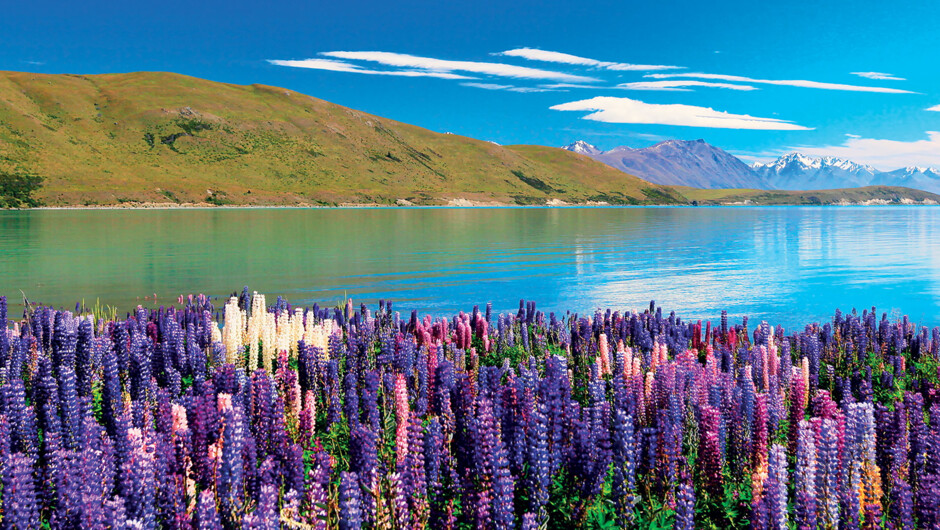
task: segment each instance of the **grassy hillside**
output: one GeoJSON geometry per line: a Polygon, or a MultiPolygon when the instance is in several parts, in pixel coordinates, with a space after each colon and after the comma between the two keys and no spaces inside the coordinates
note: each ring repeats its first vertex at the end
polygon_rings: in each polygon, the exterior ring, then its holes
{"type": "Polygon", "coordinates": [[[223,84],[170,73],[140,73],[85,76],[0,72],[0,173],[36,175],[45,179],[37,197],[50,206],[132,203],[303,204],[380,203],[446,204],[455,199],[512,204],[543,204],[552,199],[573,203],[600,201],[616,204],[683,203],[687,200],[671,188],[654,185],[577,154],[558,149],[536,146],[503,146],[450,134],[443,134],[362,113],[289,90],[261,85],[242,86],[223,84]]]}
{"type": "Polygon", "coordinates": [[[913,203],[930,204],[940,203],[940,198],[937,194],[910,188],[883,186],[870,186],[858,188],[807,191],[727,189],[700,189],[684,187],[674,188],[689,200],[704,205],[739,204],[772,205],[827,205],[850,204],[909,204],[913,203]]]}

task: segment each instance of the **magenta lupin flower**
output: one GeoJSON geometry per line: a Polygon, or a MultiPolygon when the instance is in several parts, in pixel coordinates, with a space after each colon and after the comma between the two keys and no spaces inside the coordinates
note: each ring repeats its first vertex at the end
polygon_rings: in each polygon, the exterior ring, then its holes
{"type": "Polygon", "coordinates": [[[701,410],[699,447],[697,464],[699,474],[706,487],[713,491],[721,491],[723,482],[722,475],[723,462],[720,438],[719,437],[720,413],[717,408],[706,404],[701,410]]]}

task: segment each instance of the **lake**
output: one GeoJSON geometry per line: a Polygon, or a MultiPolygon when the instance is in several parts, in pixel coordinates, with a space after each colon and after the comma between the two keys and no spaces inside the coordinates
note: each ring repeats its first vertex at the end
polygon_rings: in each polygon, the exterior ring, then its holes
{"type": "Polygon", "coordinates": [[[718,319],[722,308],[737,320],[743,315],[788,327],[830,319],[835,309],[872,308],[895,317],[905,313],[922,325],[940,324],[940,207],[876,207],[555,208],[50,210],[0,211],[0,293],[8,296],[14,311],[22,311],[22,290],[30,301],[70,308],[77,302],[117,306],[122,312],[138,305],[171,304],[182,293],[202,293],[222,297],[246,285],[273,298],[281,294],[294,304],[336,304],[348,295],[357,303],[393,299],[398,309],[444,314],[491,302],[498,310],[516,310],[521,298],[532,299],[544,310],[589,312],[597,308],[642,309],[652,300],[685,318],[718,319]]]}

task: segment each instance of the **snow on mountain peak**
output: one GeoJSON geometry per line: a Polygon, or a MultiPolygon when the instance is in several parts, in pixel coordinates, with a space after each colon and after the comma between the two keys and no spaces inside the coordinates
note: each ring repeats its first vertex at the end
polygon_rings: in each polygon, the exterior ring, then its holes
{"type": "Polygon", "coordinates": [[[588,155],[600,153],[601,151],[597,147],[582,140],[577,141],[561,148],[578,153],[588,155]]]}

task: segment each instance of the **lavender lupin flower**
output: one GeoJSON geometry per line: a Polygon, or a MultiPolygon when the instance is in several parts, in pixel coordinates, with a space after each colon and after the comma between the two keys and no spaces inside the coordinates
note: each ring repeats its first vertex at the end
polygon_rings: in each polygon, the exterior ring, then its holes
{"type": "Polygon", "coordinates": [[[218,511],[218,507],[212,490],[204,490],[199,494],[195,514],[194,528],[198,530],[222,530],[222,526],[218,511]]]}
{"type": "Polygon", "coordinates": [[[342,472],[339,490],[339,526],[340,530],[359,530],[362,526],[362,518],[360,492],[359,479],[356,473],[342,472]]]}
{"type": "Polygon", "coordinates": [[[787,492],[788,476],[786,452],[784,447],[778,444],[773,444],[770,449],[768,478],[764,490],[764,497],[766,501],[769,517],[769,527],[773,530],[786,530],[788,521],[787,502],[787,492]]]}
{"type": "Polygon", "coordinates": [[[679,487],[676,503],[676,509],[675,530],[695,530],[695,494],[690,479],[682,481],[679,487]]]}
{"type": "Polygon", "coordinates": [[[4,516],[2,522],[4,528],[19,529],[38,529],[40,525],[38,506],[34,485],[33,468],[33,461],[29,456],[21,454],[14,454],[4,463],[3,478],[3,504],[4,516]]]}

